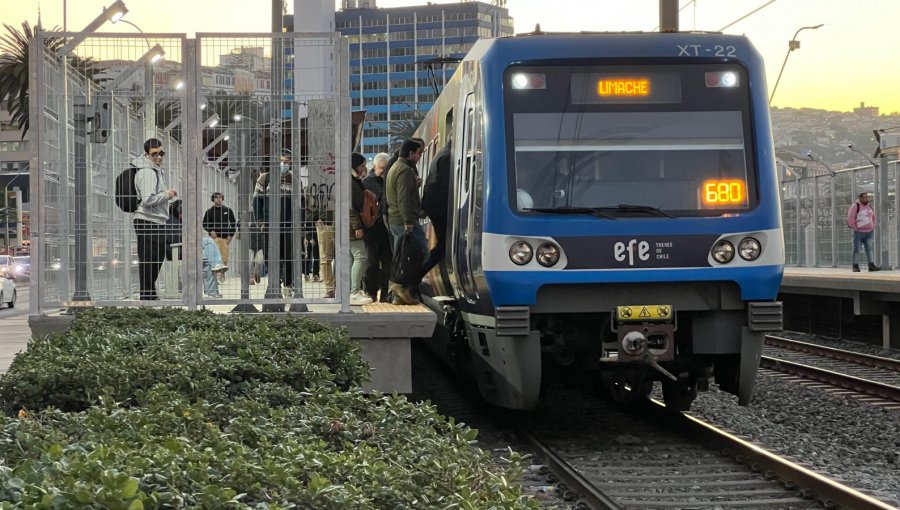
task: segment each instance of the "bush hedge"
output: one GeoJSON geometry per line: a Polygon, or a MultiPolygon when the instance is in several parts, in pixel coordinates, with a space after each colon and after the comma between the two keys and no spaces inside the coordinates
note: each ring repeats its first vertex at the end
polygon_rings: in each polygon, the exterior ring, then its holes
{"type": "Polygon", "coordinates": [[[0,408],[10,415],[22,408],[30,410],[52,406],[65,411],[81,411],[96,403],[101,395],[127,405],[134,401],[136,391],[163,384],[191,399],[202,398],[218,401],[242,395],[260,385],[278,383],[300,390],[332,383],[343,389],[358,386],[368,379],[368,367],[360,357],[358,345],[339,330],[308,319],[293,317],[222,315],[206,311],[192,312],[173,308],[136,310],[111,308],[82,311],[68,331],[60,336],[32,340],[26,351],[18,355],[0,381],[0,408]]]}
{"type": "Polygon", "coordinates": [[[341,332],[315,322],[293,318],[279,319],[265,316],[233,317],[200,312],[106,309],[81,314],[63,337],[33,341],[0,379],[0,403],[19,414],[0,418],[0,508],[195,509],[351,509],[538,508],[537,502],[523,497],[520,486],[509,481],[520,477],[520,458],[511,452],[507,464],[499,465],[473,444],[477,432],[437,414],[433,406],[412,404],[400,396],[362,395],[357,387],[368,373],[355,344],[341,332]],[[34,412],[14,409],[21,404],[34,412]]]}

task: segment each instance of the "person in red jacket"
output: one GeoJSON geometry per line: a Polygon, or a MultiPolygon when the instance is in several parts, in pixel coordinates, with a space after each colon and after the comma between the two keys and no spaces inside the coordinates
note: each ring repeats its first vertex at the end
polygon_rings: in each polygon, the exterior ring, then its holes
{"type": "Polygon", "coordinates": [[[876,218],[875,213],[870,204],[870,195],[866,192],[861,192],[858,199],[849,209],[847,221],[849,226],[853,230],[852,267],[853,272],[859,272],[859,258],[860,244],[864,247],[868,264],[868,268],[870,272],[879,271],[881,268],[875,265],[873,255],[874,251],[873,246],[874,233],[876,225],[876,218]]]}

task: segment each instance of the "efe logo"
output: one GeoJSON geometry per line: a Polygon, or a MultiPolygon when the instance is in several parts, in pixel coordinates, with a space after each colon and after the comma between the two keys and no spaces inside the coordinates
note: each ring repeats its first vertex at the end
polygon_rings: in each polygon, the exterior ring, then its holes
{"type": "Polygon", "coordinates": [[[639,242],[634,238],[626,244],[622,242],[615,243],[614,248],[614,256],[615,260],[622,262],[627,260],[629,266],[634,266],[635,260],[635,256],[642,261],[646,261],[650,259],[649,250],[650,246],[648,242],[644,241],[639,242]]]}

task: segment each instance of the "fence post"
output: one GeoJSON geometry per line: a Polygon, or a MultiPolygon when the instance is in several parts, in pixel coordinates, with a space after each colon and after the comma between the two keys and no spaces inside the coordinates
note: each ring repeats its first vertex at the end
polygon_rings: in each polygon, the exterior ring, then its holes
{"type": "Polygon", "coordinates": [[[74,98],[73,105],[74,137],[74,165],[75,181],[74,185],[75,201],[75,222],[74,226],[75,246],[75,289],[72,297],[72,301],[90,301],[91,297],[87,287],[88,251],[88,221],[90,217],[88,210],[88,196],[87,135],[87,96],[79,95],[74,98]]]}
{"type": "Polygon", "coordinates": [[[198,282],[201,275],[198,267],[201,262],[199,250],[199,237],[200,209],[199,192],[201,140],[200,118],[198,105],[202,102],[201,83],[198,78],[202,76],[200,46],[197,39],[183,39],[183,69],[194,71],[185,73],[186,98],[194,98],[184,101],[182,138],[185,169],[183,197],[183,218],[188,218],[183,223],[183,237],[188,241],[183,243],[183,263],[184,277],[182,298],[189,309],[198,309],[198,282]]]}

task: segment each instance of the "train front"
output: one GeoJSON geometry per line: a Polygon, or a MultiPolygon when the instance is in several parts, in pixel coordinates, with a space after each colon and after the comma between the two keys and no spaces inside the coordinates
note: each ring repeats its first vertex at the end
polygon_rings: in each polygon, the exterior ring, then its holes
{"type": "MultiPolygon", "coordinates": [[[[617,398],[626,401],[648,394],[654,380],[661,381],[667,404],[683,410],[713,378],[721,389],[736,394],[744,406],[752,397],[764,332],[781,329],[781,305],[775,301],[783,273],[784,250],[772,140],[761,58],[743,37],[691,34],[537,38],[496,48],[495,57],[507,65],[494,67],[499,83],[485,94],[502,98],[490,112],[497,121],[487,139],[488,147],[505,147],[486,156],[485,171],[491,199],[486,201],[482,246],[484,277],[499,325],[510,326],[511,311],[527,309],[528,328],[539,337],[542,358],[563,366],[595,371],[617,398]]],[[[491,72],[490,58],[486,58],[486,76],[491,72]]]]}

